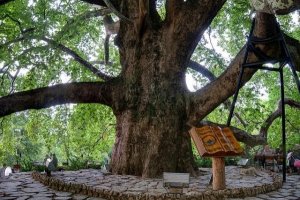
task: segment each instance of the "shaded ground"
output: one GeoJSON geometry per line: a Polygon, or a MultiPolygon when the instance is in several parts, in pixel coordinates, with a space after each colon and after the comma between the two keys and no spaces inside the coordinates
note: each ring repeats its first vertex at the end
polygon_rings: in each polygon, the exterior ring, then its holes
{"type": "MultiPolygon", "coordinates": [[[[130,199],[120,195],[126,194],[135,195],[137,199],[144,199],[143,196],[148,195],[148,199],[168,198],[168,190],[163,187],[162,179],[142,179],[138,177],[130,176],[119,176],[102,173],[98,170],[89,169],[89,170],[58,172],[53,174],[53,180],[59,180],[69,184],[70,183],[83,184],[94,191],[100,191],[112,196],[107,196],[107,198],[94,197],[90,197],[86,194],[76,194],[73,192],[61,192],[50,188],[33,179],[30,173],[21,173],[5,178],[0,179],[0,199],[24,200],[31,199],[47,200],[48,199],[80,199],[85,200],[100,199],[98,200],[112,199],[114,194],[118,194],[120,198],[118,199],[130,199]]],[[[240,169],[236,167],[226,167],[226,183],[228,189],[233,190],[243,188],[259,188],[273,183],[274,179],[270,173],[258,171],[256,176],[248,175],[240,175],[240,169]]],[[[240,198],[243,199],[257,200],[278,199],[300,199],[300,175],[294,175],[292,176],[287,176],[287,181],[281,189],[265,194],[260,194],[255,197],[240,198]]],[[[184,190],[184,195],[171,195],[172,198],[177,199],[182,199],[183,197],[187,199],[192,199],[201,193],[214,197],[211,187],[208,184],[210,177],[210,173],[209,169],[202,169],[202,175],[198,178],[191,178],[190,187],[184,190]]],[[[204,199],[213,199],[205,196],[204,199]]],[[[225,198],[226,199],[233,199],[231,198],[225,198]]],[[[89,195],[93,195],[91,192],[89,195]]]]}

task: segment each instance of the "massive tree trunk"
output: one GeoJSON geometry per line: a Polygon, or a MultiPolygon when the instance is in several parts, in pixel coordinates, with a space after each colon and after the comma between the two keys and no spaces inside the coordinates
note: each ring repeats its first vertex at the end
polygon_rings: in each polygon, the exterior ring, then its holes
{"type": "MultiPolygon", "coordinates": [[[[160,23],[157,13],[153,11],[151,5],[147,8],[147,1],[130,2],[119,10],[129,10],[128,14],[124,12],[129,18],[134,19],[134,13],[139,16],[134,22],[134,28],[129,24],[122,23],[117,42],[120,48],[121,62],[123,66],[122,76],[123,80],[123,87],[120,93],[124,93],[123,106],[118,105],[113,109],[117,119],[117,134],[112,156],[112,173],[141,175],[145,177],[153,177],[161,175],[163,171],[182,172],[188,171],[194,174],[194,164],[190,138],[188,132],[187,100],[188,93],[185,82],[186,65],[199,38],[217,12],[213,11],[209,15],[197,16],[194,21],[187,25],[185,19],[189,17],[188,10],[191,5],[187,5],[180,1],[167,1],[167,11],[165,23],[160,23]],[[178,6],[187,7],[179,12],[178,6]],[[174,13],[177,8],[178,10],[176,19],[174,13]],[[183,27],[187,29],[182,32],[183,27]]],[[[218,3],[207,3],[206,8],[211,9],[216,8],[221,9],[223,0],[218,3]]]]}
{"type": "MultiPolygon", "coordinates": [[[[159,175],[164,171],[182,172],[187,171],[194,173],[193,155],[191,149],[191,141],[188,134],[188,122],[193,121],[199,121],[214,109],[219,104],[219,100],[223,96],[224,100],[234,92],[235,86],[228,90],[224,90],[227,84],[236,85],[236,79],[239,69],[239,60],[243,58],[243,53],[233,62],[233,66],[218,80],[207,87],[195,93],[197,98],[190,97],[185,85],[186,64],[189,62],[190,52],[201,33],[207,28],[206,23],[210,20],[202,16],[196,24],[202,28],[191,29],[189,35],[185,32],[181,33],[176,31],[182,24],[177,21],[163,24],[159,27],[151,27],[146,20],[135,29],[123,24],[119,34],[119,46],[121,53],[121,62],[124,68],[122,73],[123,83],[122,91],[123,95],[123,106],[118,105],[114,110],[117,117],[117,135],[112,157],[112,169],[113,173],[141,175],[145,177],[153,177],[159,175]],[[220,87],[215,87],[216,83],[220,87]]],[[[255,30],[256,35],[263,37],[274,34],[272,28],[264,29],[267,22],[270,27],[275,22],[274,16],[266,14],[260,14],[257,22],[259,29],[255,30]]],[[[255,71],[247,70],[244,81],[249,80],[255,71]]],[[[272,48],[262,47],[266,53],[272,48]]],[[[191,23],[188,28],[197,26],[191,23]]],[[[255,55],[249,59],[256,60],[255,55]]]]}
{"type": "MultiPolygon", "coordinates": [[[[177,52],[169,48],[163,48],[165,45],[161,43],[161,33],[153,33],[159,35],[156,41],[137,47],[139,51],[138,55],[132,59],[124,75],[125,107],[121,112],[116,112],[117,120],[117,138],[112,160],[112,166],[113,172],[119,173],[132,174],[147,176],[155,176],[165,171],[193,171],[192,162],[191,143],[187,131],[187,127],[185,124],[187,120],[186,109],[186,101],[185,72],[180,69],[181,58],[176,56],[177,52]]],[[[145,40],[149,39],[153,40],[153,36],[149,35],[145,40]]]]}
{"type": "MultiPolygon", "coordinates": [[[[177,42],[170,39],[169,28],[163,30],[147,30],[141,39],[135,46],[124,46],[125,51],[123,59],[128,63],[123,73],[123,87],[121,92],[124,92],[124,105],[121,109],[119,108],[114,109],[117,117],[117,136],[112,158],[112,167],[113,173],[142,175],[145,177],[151,177],[159,175],[164,171],[188,171],[193,172],[193,159],[191,149],[191,144],[186,123],[187,119],[186,106],[186,100],[185,71],[182,67],[187,58],[181,55],[187,49],[178,46],[177,42]]],[[[134,30],[126,30],[126,34],[135,35],[134,30]]]]}

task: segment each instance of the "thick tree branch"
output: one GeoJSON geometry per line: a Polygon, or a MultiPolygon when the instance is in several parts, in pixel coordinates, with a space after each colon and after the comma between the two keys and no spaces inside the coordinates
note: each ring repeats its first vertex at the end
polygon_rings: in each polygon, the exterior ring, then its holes
{"type": "MultiPolygon", "coordinates": [[[[225,72],[216,80],[210,83],[195,93],[191,94],[190,115],[190,123],[201,120],[223,102],[232,95],[233,95],[237,86],[237,81],[241,64],[244,56],[245,46],[238,54],[235,58],[231,63],[225,72]]],[[[256,19],[256,23],[254,33],[257,37],[264,38],[268,37],[276,33],[275,25],[276,21],[274,16],[269,14],[261,13],[257,13],[256,19]]],[[[269,55],[277,55],[279,45],[275,44],[273,45],[261,45],[260,47],[262,51],[269,55]]],[[[252,76],[255,72],[255,70],[246,69],[244,73],[242,83],[245,84],[252,76]]],[[[253,62],[257,61],[257,57],[252,54],[250,54],[248,58],[248,62],[253,62]]]]}
{"type": "Polygon", "coordinates": [[[187,51],[188,60],[192,54],[204,32],[211,23],[226,1],[227,0],[217,0],[215,1],[205,1],[205,3],[202,1],[186,1],[180,12],[176,14],[176,22],[173,28],[180,34],[188,34],[180,36],[183,38],[193,38],[192,42],[187,44],[187,51]]]}
{"type": "MultiPolygon", "coordinates": [[[[191,115],[190,124],[194,121],[202,120],[205,116],[211,112],[228,98],[233,95],[237,86],[237,81],[240,69],[241,64],[244,56],[245,50],[245,46],[238,54],[235,58],[231,63],[225,72],[223,72],[219,78],[212,82],[211,82],[196,92],[191,94],[191,115]]],[[[250,80],[252,76],[255,72],[255,70],[251,70],[247,69],[244,73],[243,78],[243,84],[250,80]]]]}
{"type": "Polygon", "coordinates": [[[179,66],[181,66],[184,71],[199,41],[203,35],[205,31],[222,7],[226,0],[208,1],[175,1],[169,0],[166,5],[168,11],[168,15],[165,23],[162,24],[165,29],[167,30],[163,36],[163,40],[165,43],[166,48],[181,49],[181,52],[178,52],[176,56],[178,59],[179,66]],[[180,47],[175,45],[180,44],[180,47]]]}
{"type": "Polygon", "coordinates": [[[103,83],[97,82],[93,82],[73,83],[63,84],[26,91],[16,93],[0,98],[0,117],[13,113],[29,109],[38,109],[47,108],[52,106],[64,104],[69,103],[100,103],[108,106],[112,106],[114,86],[117,80],[113,80],[103,83]]]}
{"type": "MultiPolygon", "coordinates": [[[[190,68],[200,73],[204,76],[209,79],[210,83],[218,78],[209,70],[205,67],[198,63],[190,60],[189,65],[190,68]]],[[[235,112],[234,115],[245,128],[247,125],[246,123],[239,114],[235,112]]],[[[231,104],[231,103],[228,99],[224,102],[225,108],[229,109],[231,104]]]]}
{"type": "MultiPolygon", "coordinates": [[[[282,116],[281,104],[281,100],[280,102],[279,100],[277,109],[272,113],[270,115],[265,121],[262,126],[259,133],[260,137],[262,137],[267,138],[268,130],[270,126],[271,126],[275,119],[282,116]]],[[[293,108],[295,108],[300,109],[300,102],[298,102],[292,99],[287,98],[285,99],[284,100],[284,104],[291,106],[293,108]]]]}
{"type": "MultiPolygon", "coordinates": [[[[266,138],[265,138],[260,135],[252,135],[238,128],[231,126],[230,125],[230,129],[233,131],[234,135],[238,141],[242,142],[252,147],[259,145],[263,145],[267,143],[267,142],[266,138]]],[[[208,121],[203,121],[196,124],[197,127],[206,126],[204,125],[218,126],[222,128],[228,127],[225,125],[216,123],[208,121]]]]}
{"type": "Polygon", "coordinates": [[[171,23],[172,21],[176,19],[177,15],[180,11],[180,9],[182,6],[184,2],[183,0],[167,0],[166,3],[166,19],[167,23],[171,23]]]}

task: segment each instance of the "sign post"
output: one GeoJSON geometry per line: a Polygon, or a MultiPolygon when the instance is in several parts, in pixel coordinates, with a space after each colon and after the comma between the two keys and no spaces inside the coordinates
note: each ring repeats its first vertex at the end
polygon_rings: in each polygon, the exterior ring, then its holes
{"type": "Polygon", "coordinates": [[[215,126],[204,126],[199,128],[194,127],[190,130],[190,134],[194,142],[199,153],[203,157],[212,157],[212,163],[213,185],[213,190],[221,190],[226,188],[225,171],[225,156],[237,156],[242,154],[243,150],[234,136],[232,131],[228,128],[222,128],[215,126]]]}

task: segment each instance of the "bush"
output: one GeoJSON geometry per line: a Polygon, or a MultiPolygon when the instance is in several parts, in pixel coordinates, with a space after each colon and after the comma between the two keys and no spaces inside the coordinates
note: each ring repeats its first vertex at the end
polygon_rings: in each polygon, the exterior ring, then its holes
{"type": "MultiPolygon", "coordinates": [[[[212,166],[212,159],[209,157],[204,157],[196,156],[195,160],[197,167],[211,168],[212,166]]],[[[238,157],[225,157],[225,166],[232,165],[237,165],[238,159],[238,157]]]]}
{"type": "Polygon", "coordinates": [[[34,170],[40,172],[44,172],[45,170],[45,166],[41,165],[35,165],[33,168],[34,170]]]}
{"type": "Polygon", "coordinates": [[[204,168],[211,167],[212,165],[212,163],[211,158],[206,158],[198,156],[197,155],[195,160],[197,167],[206,167],[204,168]]]}
{"type": "Polygon", "coordinates": [[[226,166],[231,165],[232,165],[236,166],[238,161],[238,157],[225,157],[225,164],[226,166]]]}

